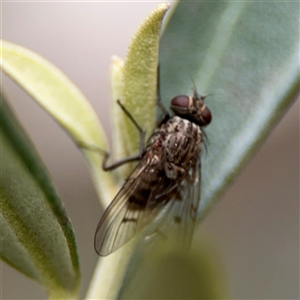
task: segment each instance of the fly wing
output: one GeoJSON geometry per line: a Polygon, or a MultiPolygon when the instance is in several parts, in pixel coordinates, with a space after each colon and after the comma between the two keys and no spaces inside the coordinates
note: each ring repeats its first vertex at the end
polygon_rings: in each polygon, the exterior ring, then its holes
{"type": "Polygon", "coordinates": [[[185,178],[180,182],[167,178],[160,165],[158,166],[156,161],[143,159],[137,166],[107,209],[101,219],[96,230],[94,243],[96,252],[101,256],[105,256],[115,251],[129,241],[136,233],[141,231],[154,220],[157,221],[151,227],[147,234],[155,232],[167,238],[170,236],[176,240],[179,247],[184,250],[188,249],[192,240],[196,217],[200,199],[201,166],[200,158],[185,178]]]}
{"type": "Polygon", "coordinates": [[[176,243],[179,248],[184,251],[188,250],[192,241],[195,226],[197,213],[200,201],[201,193],[201,163],[200,158],[183,180],[171,192],[170,198],[163,212],[163,215],[160,217],[161,221],[157,226],[157,231],[167,238],[170,236],[176,243]]]}
{"type": "Polygon", "coordinates": [[[121,247],[155,218],[156,215],[160,210],[156,208],[165,204],[154,200],[158,190],[161,194],[164,188],[168,189],[172,182],[160,173],[164,173],[160,168],[160,164],[154,159],[147,159],[147,155],[139,163],[123,186],[107,209],[101,219],[96,230],[94,242],[95,249],[98,254],[102,256],[106,256],[121,247]]]}
{"type": "Polygon", "coordinates": [[[189,175],[182,183],[180,191],[180,196],[183,200],[180,208],[175,210],[175,220],[179,220],[181,218],[180,222],[177,221],[179,226],[178,234],[182,244],[182,249],[188,249],[192,241],[194,231],[195,227],[197,214],[201,197],[201,160],[199,159],[197,163],[194,167],[190,170],[189,175]]]}

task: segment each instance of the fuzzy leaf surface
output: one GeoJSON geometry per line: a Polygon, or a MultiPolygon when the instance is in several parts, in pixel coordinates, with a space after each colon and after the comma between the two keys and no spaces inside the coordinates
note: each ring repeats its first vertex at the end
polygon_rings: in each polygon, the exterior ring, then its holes
{"type": "Polygon", "coordinates": [[[1,114],[0,118],[1,142],[1,176],[0,180],[1,228],[1,258],[22,273],[44,285],[50,297],[76,297],[79,285],[80,274],[76,243],[73,229],[61,202],[52,185],[47,171],[40,159],[34,147],[17,121],[1,93],[1,114]]]}

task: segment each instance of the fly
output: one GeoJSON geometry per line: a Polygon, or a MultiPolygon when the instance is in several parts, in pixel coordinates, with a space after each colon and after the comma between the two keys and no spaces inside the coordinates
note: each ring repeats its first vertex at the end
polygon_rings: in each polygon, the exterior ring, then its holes
{"type": "Polygon", "coordinates": [[[121,247],[137,234],[156,221],[155,225],[149,234],[157,232],[164,234],[165,228],[173,230],[180,245],[187,248],[191,242],[200,199],[201,167],[200,155],[203,142],[203,132],[202,128],[210,123],[212,118],[211,112],[204,103],[205,97],[200,96],[195,89],[193,96],[179,95],[172,99],[170,106],[175,116],[171,117],[161,105],[162,109],[165,113],[165,117],[152,135],[146,148],[144,146],[144,132],[123,105],[118,102],[123,110],[139,130],[141,138],[141,154],[107,167],[106,162],[109,155],[105,156],[103,165],[105,170],[110,170],[129,161],[140,160],[131,174],[104,213],[97,227],[94,240],[95,251],[101,256],[105,256],[115,251],[121,247]]]}

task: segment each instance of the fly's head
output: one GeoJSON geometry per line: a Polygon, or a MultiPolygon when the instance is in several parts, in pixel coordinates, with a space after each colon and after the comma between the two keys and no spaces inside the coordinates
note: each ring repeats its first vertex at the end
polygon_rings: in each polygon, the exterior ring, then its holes
{"type": "Polygon", "coordinates": [[[171,100],[171,109],[173,110],[174,114],[184,119],[186,119],[200,126],[205,126],[210,123],[212,119],[212,115],[208,107],[204,103],[205,96],[200,96],[195,90],[193,96],[180,95],[175,97],[171,100]]]}

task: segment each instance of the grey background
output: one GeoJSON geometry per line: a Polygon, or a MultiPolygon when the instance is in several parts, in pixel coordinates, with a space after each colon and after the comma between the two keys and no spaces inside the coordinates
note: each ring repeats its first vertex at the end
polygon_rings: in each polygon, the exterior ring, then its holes
{"type": "MultiPolygon", "coordinates": [[[[299,102],[294,104],[257,154],[207,217],[196,234],[208,238],[220,254],[227,277],[231,298],[240,299],[299,299],[299,102]]],[[[128,3],[124,2],[82,3],[2,2],[2,38],[28,48],[38,53],[59,67],[81,90],[93,105],[108,135],[110,134],[109,119],[109,102],[110,96],[108,76],[110,57],[115,54],[124,57],[131,38],[139,24],[157,4],[153,2],[128,3]]],[[[101,209],[94,189],[80,153],[60,127],[21,90],[17,86],[4,76],[2,81],[16,112],[35,144],[47,166],[74,226],[78,245],[82,275],[81,298],[85,295],[97,258],[93,248],[93,239],[94,231],[101,214],[101,209]]],[[[1,299],[46,299],[43,289],[5,264],[1,262],[1,299]]]]}

